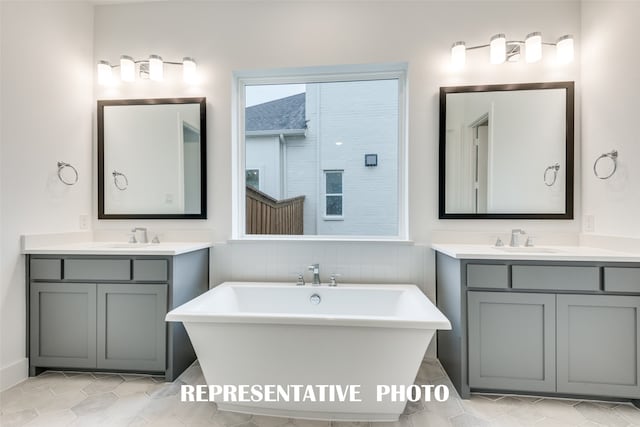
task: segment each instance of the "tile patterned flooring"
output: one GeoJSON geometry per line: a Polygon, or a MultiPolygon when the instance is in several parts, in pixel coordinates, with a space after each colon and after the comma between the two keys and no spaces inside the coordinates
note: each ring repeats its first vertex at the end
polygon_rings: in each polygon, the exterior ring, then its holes
{"type": "Polygon", "coordinates": [[[214,403],[180,403],[179,393],[181,384],[206,384],[197,362],[189,368],[174,383],[164,383],[163,378],[122,374],[80,373],[48,371],[38,377],[32,378],[0,394],[0,427],[21,426],[108,426],[146,426],[276,427],[503,427],[566,427],[570,426],[591,427],[640,427],[640,410],[627,403],[598,402],[505,395],[475,395],[469,400],[460,400],[437,360],[423,362],[417,377],[416,384],[447,384],[452,392],[447,402],[426,402],[410,403],[397,423],[351,423],[311,421],[249,415],[218,411],[214,403]]]}

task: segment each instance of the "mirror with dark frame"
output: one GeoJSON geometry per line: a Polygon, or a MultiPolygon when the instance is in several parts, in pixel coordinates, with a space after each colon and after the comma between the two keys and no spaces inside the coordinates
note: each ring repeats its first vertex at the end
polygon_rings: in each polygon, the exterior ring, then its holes
{"type": "Polygon", "coordinates": [[[439,219],[573,219],[574,139],[574,82],[538,83],[448,87],[440,87],[439,178],[439,219]]]}
{"type": "Polygon", "coordinates": [[[99,100],[97,113],[98,133],[98,219],[206,219],[206,98],[193,98],[99,100]]]}

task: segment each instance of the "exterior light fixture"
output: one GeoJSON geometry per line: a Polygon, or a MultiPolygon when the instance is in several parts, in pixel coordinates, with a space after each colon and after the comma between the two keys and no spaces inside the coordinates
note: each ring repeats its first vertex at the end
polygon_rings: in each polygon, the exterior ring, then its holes
{"type": "Polygon", "coordinates": [[[472,50],[485,48],[489,48],[489,59],[491,64],[501,64],[505,62],[519,62],[524,49],[524,58],[527,63],[532,63],[539,62],[542,58],[542,51],[543,45],[555,46],[556,50],[557,62],[564,64],[571,62],[574,58],[574,38],[570,35],[565,35],[559,38],[556,43],[551,43],[543,41],[541,32],[531,32],[526,37],[524,41],[520,40],[507,40],[505,34],[501,33],[492,36],[488,44],[473,46],[466,46],[465,41],[459,41],[454,43],[451,48],[451,63],[454,69],[460,69],[464,67],[466,60],[466,52],[472,50]]]}
{"type": "Polygon", "coordinates": [[[365,154],[365,166],[368,167],[374,167],[378,165],[378,155],[376,154],[365,154]]]}

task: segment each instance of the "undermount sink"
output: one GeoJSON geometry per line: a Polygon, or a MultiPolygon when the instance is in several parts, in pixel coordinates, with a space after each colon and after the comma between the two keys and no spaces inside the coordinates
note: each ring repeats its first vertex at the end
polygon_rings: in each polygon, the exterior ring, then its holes
{"type": "Polygon", "coordinates": [[[562,251],[552,248],[540,247],[494,247],[494,249],[505,252],[510,253],[558,253],[562,251]]]}

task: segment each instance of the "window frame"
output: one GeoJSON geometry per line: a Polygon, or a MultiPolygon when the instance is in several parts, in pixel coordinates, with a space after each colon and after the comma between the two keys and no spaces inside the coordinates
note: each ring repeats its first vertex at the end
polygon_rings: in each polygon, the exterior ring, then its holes
{"type": "Polygon", "coordinates": [[[288,240],[353,241],[409,241],[408,216],[408,118],[407,109],[408,105],[407,86],[408,63],[389,63],[387,64],[369,64],[347,65],[237,71],[233,71],[232,105],[232,240],[288,240]],[[350,235],[266,235],[246,234],[245,175],[245,112],[246,86],[261,85],[323,83],[355,81],[388,80],[398,79],[398,123],[397,154],[398,233],[394,235],[364,235],[360,236],[350,235]]]}

